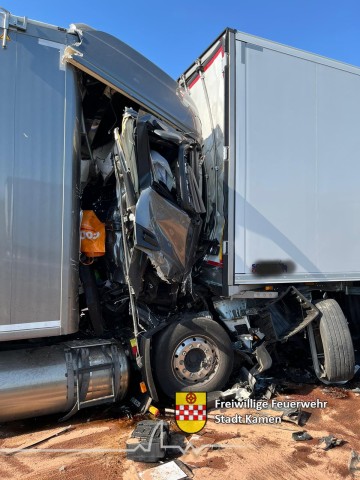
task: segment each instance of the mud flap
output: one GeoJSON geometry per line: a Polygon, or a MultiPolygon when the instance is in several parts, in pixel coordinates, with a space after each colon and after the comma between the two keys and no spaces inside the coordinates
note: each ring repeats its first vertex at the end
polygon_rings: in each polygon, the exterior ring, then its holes
{"type": "Polygon", "coordinates": [[[301,331],[315,319],[319,316],[320,311],[299,292],[295,287],[291,286],[281,295],[274,301],[267,305],[267,309],[270,314],[273,332],[276,341],[285,341],[290,337],[301,331]]]}

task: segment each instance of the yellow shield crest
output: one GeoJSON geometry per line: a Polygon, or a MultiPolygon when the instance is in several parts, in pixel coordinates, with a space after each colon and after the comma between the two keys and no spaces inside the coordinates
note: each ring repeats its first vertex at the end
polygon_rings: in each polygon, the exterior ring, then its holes
{"type": "Polygon", "coordinates": [[[206,401],[206,392],[176,392],[175,399],[176,405],[175,416],[176,423],[181,430],[187,433],[198,433],[205,425],[207,420],[206,401]]]}

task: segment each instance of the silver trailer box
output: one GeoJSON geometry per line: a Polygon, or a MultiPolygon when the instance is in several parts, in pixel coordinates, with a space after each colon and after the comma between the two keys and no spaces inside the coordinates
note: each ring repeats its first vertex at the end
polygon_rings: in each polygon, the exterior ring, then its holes
{"type": "Polygon", "coordinates": [[[360,224],[357,219],[360,211],[360,193],[357,180],[360,176],[360,109],[360,69],[358,68],[236,31],[227,30],[180,79],[180,83],[185,84],[199,111],[202,123],[209,180],[215,186],[209,194],[215,207],[217,220],[215,235],[223,248],[219,255],[207,257],[209,264],[223,272],[217,276],[212,269],[208,279],[224,285],[224,293],[233,294],[239,291],[241,285],[262,285],[268,283],[326,282],[360,280],[360,253],[357,243],[360,233],[360,224]]]}
{"type": "Polygon", "coordinates": [[[24,25],[19,20],[17,28],[10,28],[6,37],[6,46],[1,51],[0,87],[1,93],[1,115],[0,124],[1,138],[0,161],[0,240],[2,251],[0,258],[0,340],[40,337],[73,333],[77,330],[79,317],[77,300],[78,280],[77,268],[79,227],[78,164],[78,108],[79,104],[74,71],[61,64],[61,53],[68,42],[74,42],[74,37],[63,31],[36,23],[27,22],[24,18],[24,25]]]}

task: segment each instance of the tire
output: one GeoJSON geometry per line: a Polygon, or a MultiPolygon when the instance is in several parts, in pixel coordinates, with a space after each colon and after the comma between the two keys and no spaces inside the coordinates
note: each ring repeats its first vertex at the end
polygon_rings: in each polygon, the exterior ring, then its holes
{"type": "Polygon", "coordinates": [[[345,382],[349,380],[354,376],[355,360],[354,349],[347,321],[338,303],[332,299],[327,299],[316,302],[316,307],[321,311],[321,317],[318,323],[318,334],[316,338],[319,353],[323,360],[319,362],[322,372],[322,378],[327,383],[345,382]]]}
{"type": "Polygon", "coordinates": [[[208,392],[221,389],[226,383],[230,376],[233,366],[233,351],[231,341],[226,331],[215,321],[205,317],[189,318],[171,324],[162,331],[156,341],[154,352],[155,377],[158,385],[167,396],[173,398],[177,391],[203,391],[208,392]]]}

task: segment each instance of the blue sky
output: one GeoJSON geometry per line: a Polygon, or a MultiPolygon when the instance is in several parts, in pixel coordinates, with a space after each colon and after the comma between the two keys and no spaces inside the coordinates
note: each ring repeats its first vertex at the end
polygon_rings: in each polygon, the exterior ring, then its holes
{"type": "Polygon", "coordinates": [[[97,29],[106,31],[116,36],[143,54],[175,78],[189,66],[225,28],[229,27],[356,65],[360,67],[360,0],[354,0],[252,0],[180,0],[176,3],[172,0],[108,0],[102,1],[86,0],[14,0],[3,0],[2,5],[14,14],[66,27],[71,23],[86,23],[97,29]]]}

